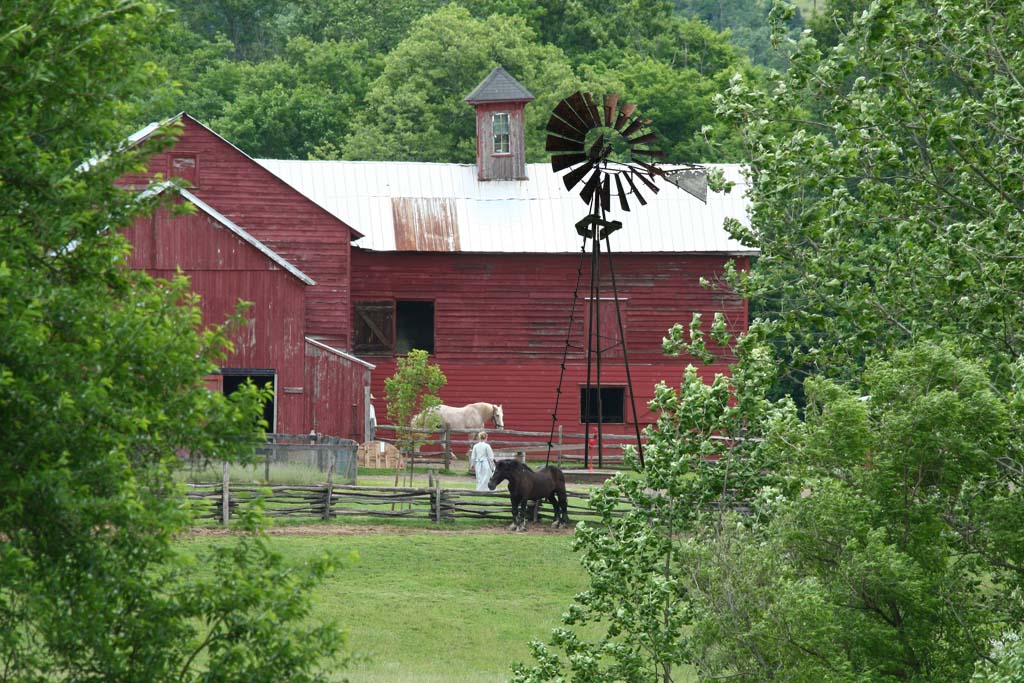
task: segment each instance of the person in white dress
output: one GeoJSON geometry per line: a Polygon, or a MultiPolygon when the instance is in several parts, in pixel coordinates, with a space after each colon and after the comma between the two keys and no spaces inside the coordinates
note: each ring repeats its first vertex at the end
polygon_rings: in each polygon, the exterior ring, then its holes
{"type": "Polygon", "coordinates": [[[486,432],[482,431],[478,435],[478,442],[474,445],[471,453],[470,460],[475,472],[477,482],[476,487],[476,491],[484,491],[488,490],[487,484],[493,473],[495,468],[494,455],[492,448],[487,442],[487,436],[486,432]]]}

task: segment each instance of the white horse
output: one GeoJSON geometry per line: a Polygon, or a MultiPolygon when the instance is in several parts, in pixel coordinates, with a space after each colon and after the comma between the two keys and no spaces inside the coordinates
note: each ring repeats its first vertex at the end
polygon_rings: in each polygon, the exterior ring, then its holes
{"type": "Polygon", "coordinates": [[[472,430],[467,437],[467,445],[470,450],[477,437],[477,432],[485,427],[488,421],[492,421],[496,429],[504,429],[502,405],[483,402],[479,402],[460,407],[440,405],[418,414],[412,418],[410,426],[431,429],[456,430],[472,430]]]}
{"type": "Polygon", "coordinates": [[[483,402],[478,402],[459,407],[448,406],[443,404],[418,414],[411,419],[411,426],[418,427],[432,426],[430,422],[439,423],[439,428],[447,430],[479,430],[484,428],[488,421],[492,421],[496,429],[504,429],[502,405],[483,402]]]}

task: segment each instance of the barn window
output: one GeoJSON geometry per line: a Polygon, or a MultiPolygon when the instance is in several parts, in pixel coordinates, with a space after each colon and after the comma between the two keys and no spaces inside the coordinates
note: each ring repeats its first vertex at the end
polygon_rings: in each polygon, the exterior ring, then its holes
{"type": "Polygon", "coordinates": [[[172,155],[170,159],[170,176],[179,178],[187,182],[193,188],[199,187],[198,161],[196,155],[179,155],[172,155]]]}
{"type": "Polygon", "coordinates": [[[263,417],[267,424],[267,433],[274,433],[276,425],[275,401],[276,397],[276,372],[272,369],[226,368],[221,368],[220,372],[223,377],[223,392],[225,396],[232,394],[248,381],[260,388],[269,385],[273,392],[272,396],[264,405],[263,417]]]}
{"type": "Polygon", "coordinates": [[[510,154],[510,120],[508,112],[492,113],[493,153],[494,154],[510,154]]]}
{"type": "MultiPolygon", "coordinates": [[[[625,387],[601,387],[600,391],[602,423],[625,423],[625,387]]],[[[598,389],[594,388],[580,387],[580,423],[598,423],[598,389]]]]}
{"type": "Polygon", "coordinates": [[[395,354],[405,354],[414,349],[418,349],[434,353],[434,303],[429,301],[397,301],[395,318],[396,335],[395,354]]]}
{"type": "Polygon", "coordinates": [[[390,301],[356,302],[353,306],[353,350],[358,353],[387,355],[408,353],[411,349],[419,349],[434,353],[434,303],[429,301],[399,300],[390,301]]]}

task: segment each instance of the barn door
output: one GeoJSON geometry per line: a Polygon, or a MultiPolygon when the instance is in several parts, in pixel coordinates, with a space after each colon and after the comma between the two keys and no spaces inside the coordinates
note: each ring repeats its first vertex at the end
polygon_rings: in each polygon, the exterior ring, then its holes
{"type": "Polygon", "coordinates": [[[376,302],[358,302],[353,305],[353,350],[357,353],[391,353],[395,348],[394,311],[394,303],[390,301],[380,301],[376,302]]]}

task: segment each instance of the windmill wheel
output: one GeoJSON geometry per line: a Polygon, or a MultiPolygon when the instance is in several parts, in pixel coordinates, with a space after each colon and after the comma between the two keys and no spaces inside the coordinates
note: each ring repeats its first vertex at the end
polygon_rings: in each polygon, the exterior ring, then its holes
{"type": "Polygon", "coordinates": [[[622,211],[629,211],[628,195],[633,194],[643,206],[647,203],[640,189],[642,185],[654,193],[659,191],[653,180],[654,176],[664,175],[662,170],[653,165],[654,159],[664,158],[664,152],[657,148],[657,135],[650,127],[651,121],[638,116],[635,104],[619,103],[619,95],[613,94],[604,96],[600,105],[593,94],[576,92],[558,103],[547,124],[546,150],[552,154],[551,163],[555,172],[571,169],[563,178],[566,189],[570,191],[581,182],[580,196],[589,206],[596,192],[605,211],[610,209],[613,182],[622,211]]]}

